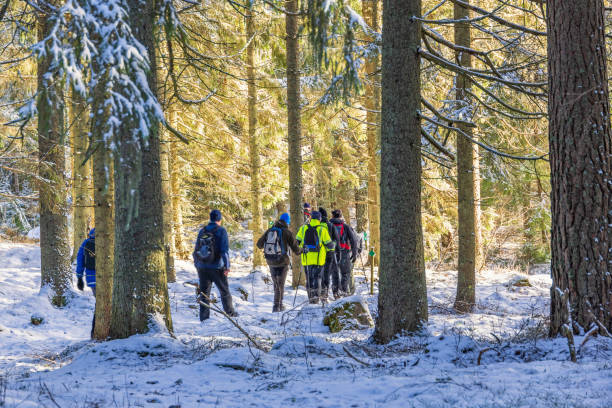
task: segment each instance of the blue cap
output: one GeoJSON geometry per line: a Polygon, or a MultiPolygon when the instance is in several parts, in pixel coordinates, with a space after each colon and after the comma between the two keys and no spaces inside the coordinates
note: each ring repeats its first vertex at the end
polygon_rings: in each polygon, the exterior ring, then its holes
{"type": "Polygon", "coordinates": [[[93,228],[89,231],[88,235],[90,238],[94,238],[95,236],[95,228],[93,228]]]}
{"type": "Polygon", "coordinates": [[[304,203],[303,208],[306,209],[310,209],[311,207],[312,206],[308,203],[304,203]]]}
{"type": "Polygon", "coordinates": [[[312,219],[316,219],[320,221],[321,219],[321,213],[318,211],[313,211],[311,217],[312,219]]]}
{"type": "Polygon", "coordinates": [[[222,217],[222,215],[220,211],[216,209],[215,209],[210,212],[210,221],[214,222],[221,221],[222,217]]]}
{"type": "Polygon", "coordinates": [[[288,213],[284,213],[280,215],[280,220],[285,222],[288,225],[290,225],[290,215],[288,213]]]}

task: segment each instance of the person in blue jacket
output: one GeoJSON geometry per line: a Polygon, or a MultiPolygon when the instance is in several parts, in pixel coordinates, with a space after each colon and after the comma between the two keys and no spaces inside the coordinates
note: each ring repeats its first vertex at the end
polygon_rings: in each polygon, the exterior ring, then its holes
{"type": "Polygon", "coordinates": [[[77,288],[82,291],[84,290],[83,273],[85,273],[86,282],[88,287],[90,287],[95,297],[96,290],[95,253],[95,227],[88,232],[88,238],[84,240],[79,249],[77,255],[77,266],[76,270],[77,280],[77,288]]]}
{"type": "MultiPolygon", "coordinates": [[[[210,223],[199,231],[193,255],[195,266],[198,272],[200,293],[200,301],[209,305],[211,287],[214,282],[219,291],[224,311],[230,316],[236,316],[238,315],[234,309],[228,281],[228,276],[230,272],[229,245],[227,230],[221,226],[222,215],[220,211],[215,209],[210,212],[210,223]],[[203,250],[207,253],[202,254],[203,250]]],[[[204,321],[210,317],[210,309],[204,305],[200,305],[200,321],[204,321]]]]}

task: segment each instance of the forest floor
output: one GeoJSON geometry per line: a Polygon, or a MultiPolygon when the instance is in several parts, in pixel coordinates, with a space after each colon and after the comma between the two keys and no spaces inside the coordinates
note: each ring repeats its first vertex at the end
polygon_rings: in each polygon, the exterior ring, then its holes
{"type": "MultiPolygon", "coordinates": [[[[566,339],[546,339],[550,278],[547,269],[528,276],[509,269],[486,269],[478,274],[477,309],[469,315],[457,315],[452,310],[457,272],[428,271],[429,323],[424,335],[402,337],[383,347],[370,342],[372,329],[331,333],[322,323],[325,308],[306,304],[306,291],[298,289],[294,309],[281,313],[271,313],[273,292],[266,268],[252,273],[248,235],[244,232],[232,238],[239,244],[232,252],[230,283],[240,325],[260,342],[273,348],[267,353],[248,346],[244,337],[224,316],[214,313],[208,321],[199,323],[193,287],[184,284],[197,276],[191,261],[177,261],[177,282],[169,285],[175,338],[160,330],[122,340],[95,342],[88,339],[95,300],[89,290],[73,293],[70,304],[61,310],[50,306],[45,294],[40,292],[40,248],[32,244],[0,243],[0,407],[249,407],[569,407],[612,407],[612,339],[589,337],[583,346],[584,337],[575,337],[579,363],[570,363],[566,339]],[[526,278],[532,286],[514,286],[518,279],[526,278]],[[30,322],[33,315],[45,319],[37,327],[30,322]]],[[[357,271],[358,293],[368,305],[373,316],[377,313],[377,293],[369,296],[369,287],[359,267],[357,271]]],[[[292,306],[295,292],[287,285],[284,304],[292,306]]]]}

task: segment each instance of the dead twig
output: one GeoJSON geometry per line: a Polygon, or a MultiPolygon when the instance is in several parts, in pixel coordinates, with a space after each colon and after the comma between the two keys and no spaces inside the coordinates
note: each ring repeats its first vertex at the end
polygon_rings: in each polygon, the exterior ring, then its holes
{"type": "Polygon", "coordinates": [[[370,367],[370,364],[359,359],[352,354],[346,347],[347,346],[343,346],[343,349],[348,356],[357,362],[367,367],[370,367]]]}

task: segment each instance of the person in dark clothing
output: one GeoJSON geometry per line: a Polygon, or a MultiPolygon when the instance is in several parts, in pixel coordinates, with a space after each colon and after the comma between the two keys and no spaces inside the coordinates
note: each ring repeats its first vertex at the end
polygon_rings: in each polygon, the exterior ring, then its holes
{"type": "Polygon", "coordinates": [[[288,213],[283,213],[280,217],[278,221],[261,236],[257,242],[257,247],[264,250],[264,254],[269,267],[274,287],[274,295],[273,312],[280,312],[286,309],[283,304],[284,287],[291,260],[291,256],[290,249],[296,254],[301,254],[301,249],[297,241],[292,233],[288,228],[290,224],[290,217],[288,213]]]}
{"type": "Polygon", "coordinates": [[[321,224],[326,226],[335,248],[327,252],[326,256],[325,265],[323,271],[321,287],[321,298],[323,302],[327,302],[329,290],[331,279],[332,287],[332,292],[335,299],[338,299],[339,287],[339,272],[337,259],[338,239],[338,235],[336,230],[333,225],[329,221],[327,212],[323,207],[319,207],[319,211],[321,214],[321,224]]]}
{"type": "MultiPolygon", "coordinates": [[[[214,283],[219,291],[224,311],[228,315],[233,317],[238,315],[234,309],[228,281],[228,274],[230,273],[229,244],[227,230],[221,226],[222,216],[220,210],[213,210],[210,214],[210,223],[199,231],[193,255],[195,266],[198,272],[200,293],[200,299],[204,304],[209,304],[212,285],[214,283]]],[[[200,321],[204,321],[210,317],[210,309],[204,305],[200,305],[200,321]]]]}
{"type": "Polygon", "coordinates": [[[77,281],[77,288],[82,291],[84,290],[83,274],[85,275],[87,286],[90,287],[95,297],[96,289],[95,255],[95,227],[88,232],[88,238],[83,241],[77,253],[77,265],[76,269],[77,281]]]}
{"type": "MultiPolygon", "coordinates": [[[[85,274],[86,283],[91,289],[95,299],[96,293],[96,282],[95,259],[95,228],[92,228],[88,234],[88,238],[84,240],[79,249],[77,255],[77,265],[76,269],[77,281],[77,287],[80,291],[84,290],[83,274],[85,274]]],[[[94,314],[92,322],[91,335],[92,339],[95,326],[95,307],[94,310],[94,314]]]]}
{"type": "Polygon", "coordinates": [[[352,267],[356,260],[358,254],[359,244],[357,235],[350,225],[345,223],[340,210],[334,210],[332,213],[333,217],[330,221],[338,235],[338,248],[337,255],[338,265],[340,272],[340,285],[339,294],[346,297],[350,292],[351,282],[350,283],[352,267]]]}

